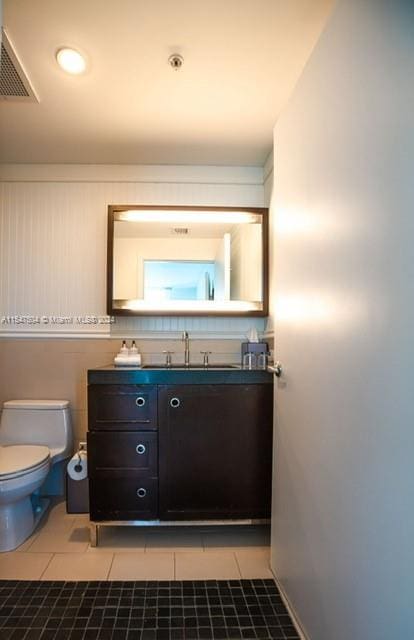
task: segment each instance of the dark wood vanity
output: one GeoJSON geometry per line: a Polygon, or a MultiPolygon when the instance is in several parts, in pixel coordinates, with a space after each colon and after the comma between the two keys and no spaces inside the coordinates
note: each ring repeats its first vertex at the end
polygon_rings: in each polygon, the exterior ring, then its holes
{"type": "Polygon", "coordinates": [[[272,375],[264,371],[223,370],[133,369],[122,370],[108,367],[88,371],[88,455],[90,498],[90,518],[92,523],[102,524],[110,522],[158,522],[260,520],[270,518],[271,484],[273,391],[272,375]]]}

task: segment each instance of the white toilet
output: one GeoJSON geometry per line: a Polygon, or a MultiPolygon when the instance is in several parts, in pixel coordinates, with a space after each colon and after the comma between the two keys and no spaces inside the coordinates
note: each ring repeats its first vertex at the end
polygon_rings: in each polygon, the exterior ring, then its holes
{"type": "Polygon", "coordinates": [[[65,400],[12,400],[4,403],[0,423],[0,551],[9,551],[14,549],[29,537],[48,505],[48,500],[36,498],[32,495],[44,482],[52,465],[71,456],[73,447],[72,428],[69,410],[69,402],[65,400]]]}

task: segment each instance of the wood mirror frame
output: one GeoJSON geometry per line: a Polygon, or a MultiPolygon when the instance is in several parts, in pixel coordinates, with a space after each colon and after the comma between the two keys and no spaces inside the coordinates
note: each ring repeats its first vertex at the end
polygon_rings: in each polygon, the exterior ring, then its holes
{"type": "Polygon", "coordinates": [[[108,205],[108,214],[107,257],[107,313],[111,316],[207,316],[246,317],[250,316],[263,317],[268,316],[269,272],[269,212],[268,208],[246,207],[220,207],[198,206],[114,205],[108,205]],[[207,310],[166,310],[154,309],[138,310],[115,307],[113,295],[114,271],[113,265],[114,253],[114,225],[116,218],[121,212],[134,211],[157,211],[168,212],[180,211],[185,212],[194,211],[198,212],[233,213],[250,213],[261,217],[262,237],[262,301],[260,309],[236,310],[211,309],[207,310]]]}

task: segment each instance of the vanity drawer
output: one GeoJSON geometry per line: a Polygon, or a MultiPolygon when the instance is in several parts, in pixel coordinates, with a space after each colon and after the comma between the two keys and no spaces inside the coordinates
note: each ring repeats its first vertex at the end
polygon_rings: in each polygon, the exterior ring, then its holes
{"type": "Polygon", "coordinates": [[[90,478],[89,482],[90,504],[90,514],[91,520],[99,521],[106,520],[150,520],[158,517],[158,478],[137,479],[131,478],[123,478],[101,477],[98,479],[90,478]]]}
{"type": "Polygon", "coordinates": [[[142,430],[157,429],[157,387],[153,385],[89,385],[88,392],[88,414],[89,430],[112,430],[142,430]]]}
{"type": "Polygon", "coordinates": [[[147,477],[158,476],[158,432],[147,432],[143,431],[131,432],[121,432],[91,432],[87,433],[88,449],[88,461],[89,477],[107,476],[118,477],[147,477]]]}

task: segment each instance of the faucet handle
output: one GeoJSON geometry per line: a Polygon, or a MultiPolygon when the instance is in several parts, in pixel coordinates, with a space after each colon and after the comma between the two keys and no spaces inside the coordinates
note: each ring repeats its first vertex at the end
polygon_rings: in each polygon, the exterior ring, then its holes
{"type": "Polygon", "coordinates": [[[209,355],[213,352],[209,351],[200,351],[201,354],[203,354],[203,364],[204,366],[208,366],[209,364],[209,355]]]}
{"type": "Polygon", "coordinates": [[[166,354],[166,360],[165,364],[167,367],[172,365],[172,360],[171,356],[174,352],[175,351],[163,350],[163,353],[166,354]]]}

